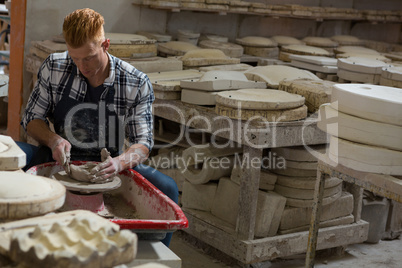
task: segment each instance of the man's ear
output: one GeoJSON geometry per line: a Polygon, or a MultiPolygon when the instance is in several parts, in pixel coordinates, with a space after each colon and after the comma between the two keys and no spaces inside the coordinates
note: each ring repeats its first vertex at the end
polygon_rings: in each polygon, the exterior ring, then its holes
{"type": "Polygon", "coordinates": [[[106,40],[102,42],[102,46],[105,51],[107,51],[109,49],[110,45],[110,39],[104,39],[106,40]]]}

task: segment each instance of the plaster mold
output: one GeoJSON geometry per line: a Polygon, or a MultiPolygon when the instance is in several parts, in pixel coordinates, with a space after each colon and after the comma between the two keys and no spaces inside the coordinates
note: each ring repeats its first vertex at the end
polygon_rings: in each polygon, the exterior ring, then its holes
{"type": "Polygon", "coordinates": [[[181,96],[181,92],[179,91],[163,91],[155,90],[154,92],[155,98],[159,99],[174,100],[180,100],[181,96]]]}
{"type": "Polygon", "coordinates": [[[387,63],[391,63],[391,60],[384,56],[379,54],[373,54],[361,52],[348,52],[344,53],[341,53],[336,55],[336,58],[340,59],[341,58],[357,57],[366,59],[371,60],[377,60],[382,61],[387,63]]]}
{"type": "MultiPolygon", "coordinates": [[[[289,198],[289,196],[286,200],[286,206],[293,207],[301,208],[305,208],[312,207],[314,203],[314,199],[303,199],[289,198]]],[[[340,198],[342,194],[342,191],[341,191],[336,194],[332,196],[326,197],[323,198],[322,203],[323,206],[330,204],[334,202],[340,198]]]]}
{"type": "Polygon", "coordinates": [[[238,71],[243,72],[251,68],[253,68],[253,66],[244,63],[240,63],[240,64],[219,65],[207,66],[203,67],[199,67],[198,70],[202,72],[215,71],[215,70],[220,71],[238,71]]]}
{"type": "Polygon", "coordinates": [[[179,81],[185,79],[199,79],[203,74],[204,73],[197,70],[181,70],[179,71],[172,71],[162,72],[148,73],[147,75],[149,78],[152,84],[156,84],[161,82],[162,81],[179,81]]]}
{"type": "Polygon", "coordinates": [[[230,107],[226,106],[216,103],[215,112],[219,115],[226,116],[233,119],[246,120],[255,119],[266,120],[270,122],[281,122],[294,121],[303,119],[307,117],[307,106],[304,105],[297,108],[292,109],[276,110],[249,110],[243,109],[245,110],[230,107]]]}
{"type": "Polygon", "coordinates": [[[277,35],[271,37],[272,40],[278,43],[278,46],[295,45],[304,45],[306,44],[302,41],[296,38],[289,36],[285,36],[277,35]]]}
{"type": "Polygon", "coordinates": [[[398,81],[402,82],[402,65],[397,65],[399,66],[391,66],[383,67],[381,73],[381,77],[386,79],[398,81]]]}
{"type": "Polygon", "coordinates": [[[32,230],[18,230],[14,231],[11,237],[10,250],[9,254],[12,260],[25,265],[38,267],[42,266],[53,267],[110,267],[129,262],[135,258],[137,247],[137,238],[135,234],[128,230],[119,231],[119,226],[108,221],[92,213],[88,213],[70,218],[70,223],[54,223],[50,225],[38,225],[32,230]]]}
{"type": "Polygon", "coordinates": [[[270,171],[276,174],[285,176],[296,177],[311,177],[316,176],[317,172],[316,170],[312,170],[293,168],[287,167],[283,169],[271,169],[270,171]]]}
{"type": "Polygon", "coordinates": [[[372,84],[376,85],[380,83],[381,74],[371,74],[356,72],[345,70],[338,68],[337,75],[339,78],[356,83],[356,82],[372,84]]]}
{"type": "Polygon", "coordinates": [[[358,57],[349,57],[347,58],[342,58],[338,59],[338,63],[337,64],[338,68],[349,71],[370,74],[381,74],[383,66],[384,67],[389,67],[389,64],[386,63],[382,61],[364,58],[358,57]]]}
{"type": "Polygon", "coordinates": [[[187,52],[180,58],[183,62],[183,66],[206,66],[211,65],[232,64],[240,64],[240,58],[231,58],[225,55],[221,50],[217,49],[196,49],[187,52]]]}
{"type": "Polygon", "coordinates": [[[279,54],[279,48],[277,47],[257,47],[247,46],[243,46],[244,50],[244,54],[258,57],[271,58],[278,58],[279,54]]]}
{"type": "Polygon", "coordinates": [[[18,219],[40,215],[59,209],[63,204],[65,200],[66,190],[62,184],[54,180],[44,177],[31,175],[20,172],[0,171],[0,219],[18,219]]]}
{"type": "Polygon", "coordinates": [[[185,179],[183,186],[182,197],[181,201],[184,208],[196,209],[210,212],[213,204],[213,200],[216,193],[217,188],[218,184],[216,183],[209,183],[198,185],[192,184],[185,179]]]}
{"type": "Polygon", "coordinates": [[[249,80],[258,81],[263,81],[267,83],[267,87],[275,89],[279,87],[279,83],[285,79],[289,80],[300,79],[304,78],[317,81],[321,81],[322,80],[312,73],[308,71],[299,69],[294,67],[281,65],[272,65],[268,66],[261,66],[250,69],[244,73],[249,80]]]}
{"type": "Polygon", "coordinates": [[[341,46],[360,46],[364,45],[364,41],[358,38],[358,37],[347,35],[336,35],[331,37],[330,38],[330,39],[336,42],[341,46]]]}
{"type": "Polygon", "coordinates": [[[300,107],[304,105],[305,100],[302,96],[281,91],[268,89],[239,89],[241,90],[219,92],[216,97],[216,102],[228,107],[245,109],[250,110],[276,110],[291,109],[300,107]]]}
{"type": "Polygon", "coordinates": [[[327,66],[336,66],[337,64],[337,59],[331,58],[332,57],[320,56],[300,55],[292,55],[289,57],[293,60],[296,60],[302,62],[308,63],[316,65],[327,66]]]}
{"type": "Polygon", "coordinates": [[[305,45],[312,46],[322,47],[329,48],[333,48],[338,46],[338,43],[334,41],[329,38],[325,37],[317,37],[309,36],[304,38],[301,40],[307,44],[305,45]]]}
{"type": "Polygon", "coordinates": [[[328,145],[324,144],[322,145],[312,145],[307,147],[307,149],[303,146],[282,147],[278,148],[273,148],[272,147],[271,152],[276,154],[277,157],[282,157],[286,159],[287,160],[296,161],[300,161],[317,162],[318,158],[321,154],[325,154],[327,146],[328,145]]]}
{"type": "MultiPolygon", "coordinates": [[[[277,176],[277,180],[275,184],[287,187],[301,189],[314,190],[317,178],[318,177],[297,177],[281,176],[277,176]]],[[[330,177],[325,179],[325,188],[331,188],[336,186],[342,183],[342,180],[339,179],[334,177],[330,177]]]]}
{"type": "Polygon", "coordinates": [[[126,61],[132,65],[137,69],[145,73],[161,72],[172,71],[179,71],[183,69],[183,66],[182,61],[172,57],[167,58],[161,57],[148,57],[150,58],[132,59],[127,59],[126,61]]]}
{"type": "Polygon", "coordinates": [[[338,67],[336,66],[325,66],[308,63],[305,62],[292,59],[293,54],[289,57],[291,58],[291,62],[290,65],[296,67],[303,69],[307,69],[306,70],[318,72],[332,74],[336,74],[338,69],[338,67]]]}
{"type": "Polygon", "coordinates": [[[316,170],[317,168],[317,163],[315,162],[301,161],[297,161],[287,160],[286,163],[286,167],[289,168],[299,169],[308,170],[316,170]]]}
{"type": "Polygon", "coordinates": [[[340,112],[332,108],[331,105],[329,103],[321,105],[319,112],[319,116],[317,125],[319,129],[333,136],[359,143],[382,147],[389,148],[387,149],[402,151],[402,127],[400,126],[383,123],[365,119],[340,112]]]}
{"type": "Polygon", "coordinates": [[[210,34],[201,33],[199,40],[200,42],[204,40],[208,40],[212,41],[225,43],[229,41],[229,38],[225,36],[210,34]]]}
{"type": "Polygon", "coordinates": [[[177,41],[171,41],[169,42],[163,43],[159,43],[157,47],[158,51],[158,53],[162,53],[167,55],[176,56],[181,56],[183,55],[187,52],[192,50],[199,49],[197,46],[187,42],[177,41]]]}
{"type": "Polygon", "coordinates": [[[211,105],[211,106],[216,104],[216,100],[215,100],[217,92],[210,92],[197,90],[187,89],[182,89],[181,94],[181,101],[187,103],[198,105],[211,105]]]}
{"type": "Polygon", "coordinates": [[[182,89],[180,86],[180,80],[173,80],[169,81],[156,81],[153,83],[152,84],[153,89],[156,91],[167,91],[172,92],[172,91],[176,92],[180,92],[182,89]]]}
{"type": "Polygon", "coordinates": [[[379,55],[381,54],[377,51],[373,49],[367,48],[363,46],[339,46],[333,50],[337,53],[355,53],[368,54],[379,55]]]}
{"type": "Polygon", "coordinates": [[[281,51],[286,52],[293,54],[302,55],[306,55],[325,56],[331,56],[331,53],[328,51],[322,48],[312,46],[304,45],[287,45],[289,46],[285,46],[281,47],[281,51]]]}
{"type": "MultiPolygon", "coordinates": [[[[260,175],[259,185],[259,189],[263,190],[270,191],[274,190],[275,184],[277,180],[277,175],[268,171],[264,170],[261,170],[260,175]]],[[[242,170],[241,166],[237,165],[235,165],[231,173],[230,179],[237,184],[240,185],[241,181],[242,174],[242,170]]]]}
{"type": "Polygon", "coordinates": [[[243,54],[244,50],[242,46],[233,43],[217,41],[209,40],[204,40],[199,42],[199,46],[202,48],[213,49],[218,49],[222,51],[226,56],[234,58],[240,58],[243,54]]]}
{"type": "Polygon", "coordinates": [[[349,141],[332,136],[331,135],[329,151],[329,158],[333,161],[340,164],[355,170],[366,172],[390,175],[402,175],[402,152],[368,145],[361,144],[349,141]]]}
{"type": "MultiPolygon", "coordinates": [[[[322,207],[322,211],[320,217],[320,222],[325,221],[341,217],[347,216],[353,212],[353,195],[347,192],[343,192],[340,198],[334,202],[326,205],[322,207]]],[[[285,207],[281,220],[279,228],[281,230],[286,230],[308,225],[310,224],[312,212],[312,207],[301,208],[291,207],[285,207]]]]}
{"type": "Polygon", "coordinates": [[[266,82],[252,81],[248,80],[244,73],[237,71],[209,71],[203,74],[198,81],[193,79],[191,80],[183,80],[179,83],[182,88],[199,90],[210,91],[230,90],[248,88],[266,88],[266,82]]]}
{"type": "Polygon", "coordinates": [[[236,39],[236,43],[240,44],[241,45],[255,47],[276,47],[277,45],[277,43],[271,39],[270,38],[255,36],[247,36],[245,37],[236,39]]]}
{"type": "Polygon", "coordinates": [[[104,34],[106,38],[110,39],[110,43],[111,45],[118,44],[153,44],[157,41],[148,38],[145,36],[136,34],[120,33],[114,33],[108,32],[104,34]]]}
{"type": "Polygon", "coordinates": [[[302,95],[305,99],[305,104],[308,108],[308,111],[312,113],[317,111],[322,104],[329,103],[331,100],[332,91],[334,82],[324,80],[320,81],[313,81],[305,79],[298,79],[294,80],[283,80],[279,85],[279,90],[285,91],[294,94],[302,95]]]}
{"type": "Polygon", "coordinates": [[[26,155],[14,141],[11,137],[3,135],[0,135],[0,170],[6,171],[9,170],[17,170],[24,167],[26,164],[26,155]]]}
{"type": "Polygon", "coordinates": [[[402,92],[399,88],[362,84],[335,84],[333,90],[331,100],[331,107],[341,112],[374,121],[402,126],[402,92]]]}
{"type": "MultiPolygon", "coordinates": [[[[289,198],[306,200],[310,200],[314,198],[314,189],[304,189],[294,188],[277,184],[275,187],[275,192],[282,195],[283,196],[289,198]]],[[[323,198],[333,196],[337,194],[342,191],[342,185],[340,182],[338,185],[333,187],[327,188],[324,189],[323,198]]]]}
{"type": "Polygon", "coordinates": [[[140,35],[144,36],[150,39],[153,39],[160,43],[166,42],[170,42],[172,40],[172,36],[170,35],[162,34],[154,32],[140,31],[138,31],[137,34],[140,35]]]}

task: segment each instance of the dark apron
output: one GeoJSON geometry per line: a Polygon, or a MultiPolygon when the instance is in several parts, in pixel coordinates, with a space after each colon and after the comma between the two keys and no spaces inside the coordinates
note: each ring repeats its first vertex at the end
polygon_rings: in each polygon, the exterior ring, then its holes
{"type": "MultiPolygon", "coordinates": [[[[118,117],[114,110],[114,97],[115,89],[111,86],[106,88],[106,96],[105,101],[101,100],[98,104],[86,102],[81,102],[75,99],[69,97],[74,78],[77,72],[77,67],[74,65],[63,92],[60,100],[55,107],[53,115],[54,121],[55,132],[62,137],[70,142],[72,146],[71,151],[71,160],[94,161],[101,161],[101,157],[100,152],[102,148],[107,148],[113,157],[118,156],[122,146],[119,142],[119,127],[115,126],[119,124],[118,117]]],[[[60,87],[58,90],[62,90],[60,87]]]]}

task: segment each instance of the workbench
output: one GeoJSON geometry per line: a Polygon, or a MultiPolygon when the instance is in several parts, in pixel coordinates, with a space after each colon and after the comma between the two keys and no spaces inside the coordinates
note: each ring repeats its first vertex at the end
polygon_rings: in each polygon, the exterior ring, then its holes
{"type": "MultiPolygon", "coordinates": [[[[314,115],[303,120],[291,122],[263,122],[257,119],[252,122],[231,119],[216,114],[213,107],[206,107],[182,103],[181,101],[156,99],[153,106],[153,115],[178,123],[194,130],[205,132],[233,141],[241,145],[243,149],[243,155],[249,155],[244,160],[242,168],[243,173],[240,185],[239,207],[236,228],[206,212],[190,209],[182,209],[189,221],[189,227],[184,231],[213,247],[236,259],[244,264],[248,264],[266,261],[281,257],[290,256],[302,253],[306,253],[309,233],[308,231],[256,239],[254,235],[260,174],[261,169],[251,162],[256,158],[262,159],[263,150],[269,148],[321,144],[327,143],[327,135],[316,127],[317,119],[314,115]]],[[[363,242],[367,239],[368,229],[368,223],[359,220],[352,224],[319,229],[317,249],[324,249],[363,242]]]]}
{"type": "Polygon", "coordinates": [[[393,176],[359,171],[341,165],[333,161],[325,154],[318,162],[317,175],[317,180],[315,189],[313,209],[309,234],[308,248],[306,258],[306,267],[314,267],[314,261],[317,242],[317,234],[319,239],[322,229],[319,230],[319,224],[324,188],[325,180],[328,176],[342,179],[354,197],[354,210],[353,214],[356,222],[361,222],[361,217],[363,190],[366,190],[378,195],[394,200],[398,202],[402,202],[402,179],[393,176]]]}

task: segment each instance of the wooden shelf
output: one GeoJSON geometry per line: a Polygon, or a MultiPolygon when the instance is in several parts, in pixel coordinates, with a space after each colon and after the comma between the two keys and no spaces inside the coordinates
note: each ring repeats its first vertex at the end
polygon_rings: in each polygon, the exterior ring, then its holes
{"type": "Polygon", "coordinates": [[[235,3],[240,1],[227,1],[229,4],[210,4],[203,2],[194,3],[175,1],[161,1],[135,0],[132,4],[147,7],[152,9],[167,10],[171,12],[191,11],[195,12],[214,13],[221,15],[232,14],[238,14],[260,16],[267,16],[277,18],[282,17],[300,19],[310,19],[319,21],[328,20],[348,20],[359,21],[382,22],[402,22],[402,11],[382,10],[358,10],[350,8],[318,7],[311,7],[296,5],[267,5],[260,3],[244,2],[250,5],[235,6],[235,3]]]}

